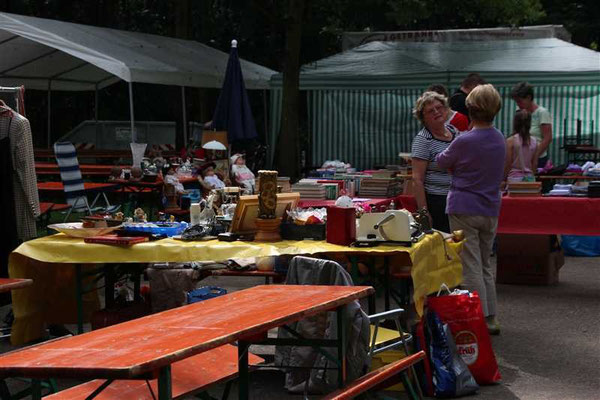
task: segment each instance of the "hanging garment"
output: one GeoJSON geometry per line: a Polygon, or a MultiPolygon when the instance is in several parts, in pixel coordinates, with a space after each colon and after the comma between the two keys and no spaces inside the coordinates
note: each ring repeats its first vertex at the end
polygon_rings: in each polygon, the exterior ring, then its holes
{"type": "MultiPolygon", "coordinates": [[[[15,214],[15,207],[13,187],[13,174],[10,138],[7,136],[0,140],[0,168],[4,172],[0,174],[0,216],[5,234],[3,239],[0,243],[0,277],[8,277],[8,258],[10,254],[19,244],[17,233],[15,214]]],[[[11,119],[9,117],[6,130],[8,130],[11,124],[11,119]]]]}
{"type": "Polygon", "coordinates": [[[12,177],[14,198],[14,216],[16,220],[17,237],[23,241],[28,240],[37,236],[35,218],[40,215],[40,210],[35,167],[31,129],[27,119],[4,105],[0,104],[0,139],[9,138],[10,144],[10,153],[13,171],[10,175],[3,173],[6,177],[12,177]]]}

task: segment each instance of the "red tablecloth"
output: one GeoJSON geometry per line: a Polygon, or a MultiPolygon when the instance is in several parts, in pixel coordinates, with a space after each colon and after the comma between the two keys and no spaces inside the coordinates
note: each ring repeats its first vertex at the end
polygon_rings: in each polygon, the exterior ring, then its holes
{"type": "MultiPolygon", "coordinates": [[[[415,199],[411,196],[398,196],[396,197],[385,198],[375,199],[370,199],[366,201],[356,202],[354,204],[366,204],[372,207],[388,206],[393,199],[396,204],[396,208],[409,208],[403,205],[402,199],[405,198],[404,202],[408,202],[410,207],[410,199],[415,199]]],[[[300,200],[298,203],[298,207],[303,208],[314,207],[312,208],[321,207],[326,207],[335,205],[335,200],[300,200]]],[[[415,211],[410,209],[409,209],[409,211],[415,211]]],[[[416,205],[414,208],[416,209],[416,205]]]]}
{"type": "MultiPolygon", "coordinates": [[[[526,234],[559,234],[582,235],[600,235],[600,198],[548,197],[503,197],[497,233],[526,234]]],[[[397,198],[397,208],[405,208],[413,213],[416,209],[416,203],[413,196],[404,195],[397,198]]]]}
{"type": "Polygon", "coordinates": [[[600,198],[547,197],[503,197],[501,211],[499,219],[498,233],[529,234],[549,234],[594,235],[600,235],[600,198]]]}

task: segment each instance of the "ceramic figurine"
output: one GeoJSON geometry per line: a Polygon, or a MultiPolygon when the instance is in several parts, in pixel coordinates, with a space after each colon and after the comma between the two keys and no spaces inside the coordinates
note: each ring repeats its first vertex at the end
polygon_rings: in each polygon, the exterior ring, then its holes
{"type": "Polygon", "coordinates": [[[136,208],[134,212],[134,222],[147,222],[146,215],[143,209],[139,208],[136,208]]]}

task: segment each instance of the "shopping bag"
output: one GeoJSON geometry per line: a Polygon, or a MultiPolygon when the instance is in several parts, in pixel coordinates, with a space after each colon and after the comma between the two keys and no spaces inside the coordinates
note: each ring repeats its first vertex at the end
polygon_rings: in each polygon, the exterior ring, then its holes
{"type": "Polygon", "coordinates": [[[491,341],[483,313],[479,296],[476,292],[459,291],[458,294],[452,294],[427,298],[428,309],[437,312],[442,322],[448,324],[457,347],[458,353],[468,366],[478,384],[489,384],[498,382],[501,378],[491,343],[491,341]]]}
{"type": "Polygon", "coordinates": [[[429,361],[429,348],[426,340],[424,327],[426,324],[425,317],[424,315],[415,327],[415,334],[416,338],[415,345],[415,351],[424,350],[427,356],[423,359],[423,363],[417,363],[415,366],[415,370],[420,378],[418,380],[421,385],[422,390],[427,396],[432,397],[434,392],[433,389],[433,382],[430,362],[429,361]]]}
{"type": "Polygon", "coordinates": [[[451,332],[447,324],[441,322],[435,311],[428,311],[427,316],[427,334],[429,338],[429,358],[432,364],[434,396],[439,398],[456,397],[474,393],[478,390],[479,387],[465,363],[458,354],[451,332]]]}

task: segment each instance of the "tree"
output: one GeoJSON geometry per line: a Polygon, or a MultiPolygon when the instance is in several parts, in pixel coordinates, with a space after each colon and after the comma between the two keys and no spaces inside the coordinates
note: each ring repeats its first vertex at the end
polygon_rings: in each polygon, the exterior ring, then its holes
{"type": "Polygon", "coordinates": [[[285,63],[283,70],[283,109],[279,139],[277,149],[277,164],[282,175],[294,178],[299,175],[299,153],[300,149],[299,132],[299,88],[300,54],[302,38],[302,27],[305,4],[304,0],[289,0],[289,6],[286,21],[286,27],[285,63]]]}
{"type": "Polygon", "coordinates": [[[438,1],[434,0],[390,0],[391,11],[389,16],[395,20],[399,28],[414,30],[418,29],[437,30],[441,29],[476,28],[503,26],[517,26],[538,21],[545,15],[540,0],[472,0],[467,2],[459,0],[438,1]]]}

